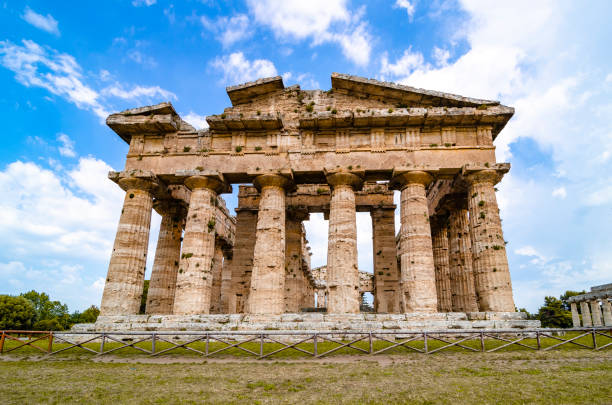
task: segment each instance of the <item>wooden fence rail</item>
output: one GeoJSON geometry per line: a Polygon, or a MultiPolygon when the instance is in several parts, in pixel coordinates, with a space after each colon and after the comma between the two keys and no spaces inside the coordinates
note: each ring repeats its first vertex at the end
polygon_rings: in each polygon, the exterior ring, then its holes
{"type": "Polygon", "coordinates": [[[131,348],[151,356],[158,356],[182,349],[208,357],[234,349],[258,359],[268,358],[283,351],[293,350],[317,358],[327,356],[342,349],[347,349],[354,352],[372,355],[384,353],[396,348],[404,348],[417,353],[432,354],[451,348],[456,348],[462,351],[492,353],[513,345],[529,351],[549,351],[564,345],[573,345],[580,348],[598,351],[612,347],[612,328],[576,328],[572,329],[493,330],[476,331],[472,330],[420,331],[389,330],[365,331],[275,331],[268,330],[254,331],[166,332],[66,332],[1,330],[0,345],[0,354],[12,352],[21,348],[32,347],[50,356],[73,349],[80,350],[100,356],[109,354],[125,348],[131,348]],[[19,341],[17,346],[5,350],[5,341],[19,341]],[[560,342],[550,345],[542,346],[542,338],[560,342]],[[504,344],[487,349],[487,343],[498,341],[504,344]],[[267,343],[278,347],[266,353],[264,349],[267,343]],[[160,350],[158,342],[163,342],[171,346],[160,350]],[[197,349],[190,346],[203,341],[204,346],[197,349]],[[591,336],[588,344],[576,340],[591,336]],[[46,341],[47,345],[41,347],[33,343],[46,341]],[[389,346],[376,349],[376,342],[389,346]],[[224,345],[211,351],[211,344],[224,345]],[[574,332],[579,335],[564,338],[566,334],[574,332]],[[324,342],[328,342],[326,350],[320,351],[324,342]],[[312,344],[312,351],[301,345],[312,344]],[[598,344],[598,337],[608,343],[598,344]],[[137,345],[150,342],[146,348],[137,345]],[[534,342],[527,345],[526,339],[530,339],[534,342]],[[115,346],[110,348],[108,342],[113,342],[115,346]],[[248,343],[252,344],[250,348],[243,346],[248,343]],[[477,342],[470,347],[469,342],[477,342]],[[54,341],[58,347],[54,350],[54,341]]]}

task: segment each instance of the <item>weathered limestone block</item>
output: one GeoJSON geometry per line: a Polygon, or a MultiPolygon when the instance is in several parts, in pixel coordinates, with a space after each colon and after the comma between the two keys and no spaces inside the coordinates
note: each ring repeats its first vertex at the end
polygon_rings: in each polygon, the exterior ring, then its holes
{"type": "Polygon", "coordinates": [[[371,211],[373,242],[374,274],[375,284],[374,306],[375,312],[388,313],[396,313],[400,312],[399,301],[399,270],[397,264],[397,252],[395,240],[395,232],[394,209],[375,208],[371,211]]]}
{"type": "Polygon", "coordinates": [[[603,317],[603,321],[605,326],[612,326],[612,305],[608,299],[604,298],[602,301],[603,317]]]}
{"type": "Polygon", "coordinates": [[[123,207],[118,226],[108,271],[100,309],[102,315],[121,315],[138,314],[143,290],[150,226],[153,199],[152,190],[158,185],[153,180],[141,178],[122,178],[118,183],[126,192],[123,207]]]}
{"type": "Polygon", "coordinates": [[[224,256],[222,269],[221,282],[221,299],[220,297],[221,307],[220,312],[224,314],[230,313],[230,300],[235,296],[232,290],[232,269],[233,253],[231,249],[228,249],[223,251],[224,256]]]}
{"type": "Polygon", "coordinates": [[[451,210],[449,218],[449,257],[451,288],[452,306],[452,310],[456,312],[474,312],[478,311],[478,307],[475,292],[472,258],[472,250],[469,228],[468,211],[460,206],[451,210]]]}
{"type": "Polygon", "coordinates": [[[451,283],[449,261],[449,253],[448,226],[444,223],[437,223],[435,228],[432,223],[432,240],[434,264],[435,268],[436,287],[438,302],[438,312],[452,312],[451,283]]]}
{"type": "Polygon", "coordinates": [[[173,314],[173,309],[177,277],[179,266],[181,243],[181,238],[186,214],[185,210],[177,201],[165,200],[155,202],[154,207],[162,217],[151,277],[147,295],[146,314],[173,314]]]}
{"type": "Polygon", "coordinates": [[[327,180],[332,188],[329,219],[327,273],[327,283],[329,291],[327,311],[332,314],[359,313],[359,277],[357,263],[357,237],[355,199],[354,188],[359,188],[362,184],[361,178],[354,174],[341,172],[327,175],[327,180]]]}
{"type": "Polygon", "coordinates": [[[489,311],[508,312],[515,311],[511,282],[504,240],[494,186],[500,180],[497,172],[493,170],[481,170],[470,173],[465,177],[468,182],[468,206],[470,218],[470,230],[472,246],[474,278],[477,298],[481,311],[489,311]]]}
{"type": "Polygon", "coordinates": [[[402,293],[401,298],[403,312],[437,312],[437,297],[432,243],[425,186],[431,182],[432,178],[428,173],[421,171],[410,171],[398,175],[393,179],[394,183],[399,184],[401,191],[401,219],[400,242],[401,277],[400,284],[402,293]]]}
{"type": "Polygon", "coordinates": [[[598,327],[603,326],[600,306],[598,300],[591,300],[590,303],[592,320],[593,326],[598,327]]]}
{"type": "Polygon", "coordinates": [[[212,268],[212,281],[211,292],[210,313],[214,314],[221,312],[221,294],[222,276],[223,262],[224,258],[222,246],[220,241],[216,241],[214,251],[213,263],[212,268]]]}
{"type": "Polygon", "coordinates": [[[592,325],[592,321],[588,302],[584,301],[582,301],[581,303],[580,301],[580,305],[582,320],[582,326],[585,327],[591,327],[592,325]]]}
{"type": "Polygon", "coordinates": [[[185,179],[185,185],[192,190],[186,223],[175,296],[174,313],[178,315],[201,314],[208,314],[210,310],[214,249],[215,251],[215,205],[218,193],[225,189],[226,185],[216,178],[203,176],[193,176],[185,179]]]}
{"type": "Polygon", "coordinates": [[[258,212],[256,210],[240,209],[236,209],[236,236],[233,257],[231,265],[231,293],[228,310],[229,313],[244,313],[250,289],[256,233],[258,212]]]}
{"type": "Polygon", "coordinates": [[[575,302],[571,302],[570,304],[572,319],[573,327],[578,328],[581,326],[580,323],[580,317],[578,312],[577,305],[575,302]]]}
{"type": "Polygon", "coordinates": [[[286,217],[285,231],[286,235],[285,258],[285,290],[284,295],[285,307],[284,311],[290,313],[295,313],[300,311],[300,307],[306,293],[306,289],[307,281],[302,270],[302,226],[300,213],[292,212],[286,217]]]}
{"type": "Polygon", "coordinates": [[[285,308],[284,300],[285,268],[285,210],[286,188],[290,187],[291,183],[285,176],[268,174],[259,176],[254,181],[254,185],[259,189],[261,194],[257,224],[257,229],[253,260],[253,266],[247,312],[253,314],[279,314],[284,312],[285,308]]]}

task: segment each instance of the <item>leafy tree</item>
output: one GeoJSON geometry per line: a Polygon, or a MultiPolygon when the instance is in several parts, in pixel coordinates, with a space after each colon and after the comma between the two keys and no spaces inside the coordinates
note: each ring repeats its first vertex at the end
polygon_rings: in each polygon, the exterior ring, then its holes
{"type": "Polygon", "coordinates": [[[83,323],[95,323],[100,312],[99,307],[93,305],[81,313],[76,310],[70,317],[70,324],[83,323]]]}
{"type": "Polygon", "coordinates": [[[562,328],[572,327],[572,322],[571,313],[564,308],[563,300],[550,296],[546,296],[544,305],[539,309],[537,317],[541,322],[543,327],[562,328]]]}
{"type": "Polygon", "coordinates": [[[36,314],[36,318],[33,327],[35,329],[46,330],[64,330],[70,328],[70,318],[67,305],[63,304],[58,301],[51,301],[49,296],[45,293],[39,293],[33,290],[20,295],[33,303],[36,314]]]}
{"type": "Polygon", "coordinates": [[[23,297],[19,297],[4,295],[0,295],[0,329],[7,330],[5,329],[27,330],[31,328],[36,318],[36,313],[33,303],[23,297]]]}
{"type": "Polygon", "coordinates": [[[143,295],[142,293],[141,302],[139,313],[141,314],[145,314],[146,305],[148,292],[149,284],[149,280],[144,280],[143,295]]]}
{"type": "Polygon", "coordinates": [[[570,297],[587,293],[584,290],[579,292],[577,291],[566,291],[563,295],[559,296],[563,303],[563,308],[568,311],[571,311],[570,305],[567,301],[570,297]]]}

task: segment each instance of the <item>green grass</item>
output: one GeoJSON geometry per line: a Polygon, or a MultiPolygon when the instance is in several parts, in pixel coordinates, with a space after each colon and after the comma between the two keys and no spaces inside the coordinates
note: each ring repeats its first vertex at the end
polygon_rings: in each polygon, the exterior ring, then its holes
{"type": "Polygon", "coordinates": [[[5,404],[42,403],[125,403],[148,404],[171,403],[287,403],[361,403],[365,404],[392,403],[442,404],[487,403],[511,404],[536,403],[579,403],[602,404],[611,402],[612,387],[609,383],[612,372],[612,354],[608,352],[593,352],[584,350],[540,353],[445,353],[434,356],[414,355],[369,357],[365,360],[346,356],[321,360],[306,360],[266,361],[204,360],[195,358],[167,359],[151,364],[144,359],[100,358],[93,360],[56,360],[45,361],[7,360],[7,356],[0,357],[0,396],[5,404]]]}

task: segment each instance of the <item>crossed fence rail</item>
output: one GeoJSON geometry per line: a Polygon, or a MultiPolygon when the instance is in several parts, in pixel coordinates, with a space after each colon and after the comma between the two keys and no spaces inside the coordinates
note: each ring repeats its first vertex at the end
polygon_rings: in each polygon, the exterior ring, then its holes
{"type": "Polygon", "coordinates": [[[381,354],[400,347],[423,354],[433,354],[453,347],[467,351],[489,353],[511,346],[517,346],[533,351],[549,351],[564,345],[575,345],[582,348],[597,351],[612,347],[612,328],[574,328],[569,329],[497,330],[480,330],[408,331],[401,330],[363,331],[228,331],[193,332],[65,332],[5,330],[1,332],[0,343],[0,354],[8,353],[27,346],[35,348],[50,356],[73,349],[80,349],[98,356],[106,355],[128,347],[135,349],[151,356],[159,356],[182,348],[206,357],[210,357],[234,348],[260,359],[267,358],[286,350],[294,350],[318,358],[324,357],[344,348],[371,355],[381,354]],[[266,343],[278,344],[282,347],[266,353],[264,349],[266,343]],[[485,343],[487,339],[491,341],[500,341],[504,344],[487,349],[485,343]],[[321,342],[329,342],[337,346],[326,350],[319,350],[321,342]],[[251,342],[259,343],[257,352],[242,346],[251,342]],[[5,350],[5,344],[7,340],[20,342],[17,346],[5,350]],[[559,342],[548,346],[542,345],[542,338],[548,338],[559,342]],[[376,350],[374,346],[376,341],[389,343],[390,345],[376,350]],[[164,342],[172,346],[164,349],[157,350],[157,342],[164,342]],[[204,341],[204,350],[188,346],[204,341]],[[217,342],[226,346],[211,350],[211,343],[217,342]],[[54,350],[53,345],[54,341],[68,346],[54,350]],[[611,339],[608,343],[598,344],[597,337],[611,339]],[[591,344],[580,343],[578,340],[589,336],[591,344]],[[48,340],[48,345],[42,347],[33,343],[48,340]],[[443,342],[442,346],[432,348],[430,342],[443,342]],[[477,347],[467,346],[470,341],[480,341],[477,347]],[[298,345],[312,343],[312,351],[298,345]],[[576,336],[562,338],[569,332],[578,332],[576,336]],[[368,342],[367,348],[355,346],[360,342],[368,342]],[[117,343],[121,346],[109,348],[108,341],[117,343]],[[136,345],[151,342],[150,349],[136,345]],[[526,339],[535,340],[533,344],[527,344],[526,339]],[[99,343],[97,351],[91,345],[99,343]],[[74,337],[81,339],[75,342],[74,337]],[[288,341],[282,337],[293,339],[288,341]]]}

